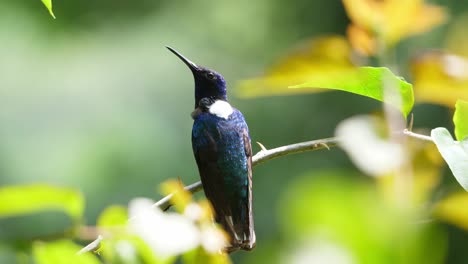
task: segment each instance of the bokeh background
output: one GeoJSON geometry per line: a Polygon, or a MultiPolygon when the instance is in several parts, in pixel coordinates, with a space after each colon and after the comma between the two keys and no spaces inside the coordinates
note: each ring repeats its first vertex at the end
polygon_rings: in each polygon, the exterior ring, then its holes
{"type": "MultiPolygon", "coordinates": [[[[381,107],[379,103],[363,97],[341,92],[242,99],[237,98],[234,89],[238,81],[260,75],[265,69],[292,47],[310,38],[323,34],[344,34],[349,22],[341,1],[298,0],[292,1],[209,1],[151,1],[147,0],[53,1],[56,20],[50,17],[41,1],[0,1],[0,184],[46,183],[79,188],[86,196],[86,223],[92,225],[101,211],[110,204],[127,204],[133,197],[142,196],[159,199],[158,184],[169,178],[179,178],[187,184],[197,181],[198,177],[190,142],[191,120],[190,113],[193,109],[193,79],[187,68],[164,47],[169,45],[197,63],[216,70],[224,75],[228,83],[231,103],[243,112],[249,125],[253,143],[257,140],[269,148],[297,142],[333,136],[336,125],[342,120],[353,115],[376,111],[381,107]]],[[[298,177],[319,175],[324,170],[337,169],[349,171],[349,175],[359,174],[344,152],[336,149],[292,155],[263,164],[254,169],[254,205],[258,248],[252,253],[236,253],[234,261],[256,263],[255,258],[265,254],[267,246],[282,239],[279,225],[281,201],[285,191],[298,177]]],[[[404,40],[397,50],[398,60],[404,60],[417,50],[445,47],[454,24],[468,12],[468,1],[462,0],[432,1],[449,9],[452,18],[447,23],[426,34],[404,40]]],[[[415,107],[415,126],[423,128],[452,127],[451,110],[439,105],[420,104],[415,107]]],[[[447,262],[456,263],[468,257],[464,248],[468,240],[468,233],[447,224],[447,262]]],[[[444,188],[452,190],[459,188],[449,171],[445,171],[444,188]]],[[[260,150],[254,143],[254,153],[260,150]]]]}

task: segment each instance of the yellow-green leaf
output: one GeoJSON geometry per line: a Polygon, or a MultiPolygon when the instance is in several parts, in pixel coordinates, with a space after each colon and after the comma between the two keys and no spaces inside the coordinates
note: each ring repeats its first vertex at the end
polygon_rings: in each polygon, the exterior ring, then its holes
{"type": "Polygon", "coordinates": [[[57,264],[99,264],[101,263],[93,254],[89,252],[77,255],[77,253],[82,247],[68,240],[58,240],[60,241],[48,242],[49,243],[41,242],[35,242],[33,245],[33,254],[36,264],[50,264],[52,263],[57,264]]]}
{"type": "Polygon", "coordinates": [[[347,40],[341,36],[332,35],[311,39],[290,52],[267,69],[265,75],[255,78],[241,81],[236,90],[238,96],[247,98],[251,97],[277,95],[294,94],[318,92],[321,90],[287,89],[290,85],[307,82],[311,75],[320,75],[333,74],[338,75],[356,67],[351,59],[351,48],[347,40]]]}
{"type": "Polygon", "coordinates": [[[321,88],[346,91],[352,93],[372,98],[389,104],[397,108],[406,116],[410,113],[414,103],[413,89],[411,84],[396,76],[387,68],[381,67],[360,67],[336,74],[332,73],[321,75],[311,75],[306,83],[290,86],[290,88],[297,89],[312,89],[321,88]]]}
{"type": "Polygon", "coordinates": [[[225,253],[209,253],[205,251],[202,247],[198,247],[198,248],[192,250],[184,253],[182,256],[183,263],[188,264],[196,264],[200,263],[211,264],[231,264],[231,262],[227,254],[225,253]]]}
{"type": "Polygon", "coordinates": [[[439,202],[435,205],[434,215],[438,218],[450,223],[468,230],[468,207],[466,206],[468,203],[468,193],[464,192],[455,193],[450,195],[439,202]]]}
{"type": "Polygon", "coordinates": [[[427,31],[447,20],[448,16],[446,10],[439,6],[427,4],[420,0],[392,0],[380,1],[358,0],[343,0],[344,7],[348,15],[355,26],[367,31],[376,38],[380,38],[390,45],[397,43],[403,38],[411,35],[427,31]]]}
{"type": "Polygon", "coordinates": [[[51,210],[55,210],[64,212],[72,218],[76,220],[82,218],[84,207],[84,199],[81,193],[76,190],[68,188],[61,188],[48,185],[25,185],[23,186],[6,186],[0,188],[0,218],[29,214],[42,211],[51,210]]]}
{"type": "Polygon", "coordinates": [[[461,141],[462,140],[468,136],[468,101],[458,100],[455,106],[455,113],[453,119],[455,126],[455,134],[457,139],[461,141]]]}
{"type": "Polygon", "coordinates": [[[54,19],[56,18],[53,12],[52,7],[52,0],[41,0],[48,10],[50,14],[54,19]]]}
{"type": "Polygon", "coordinates": [[[126,225],[128,220],[128,215],[126,207],[116,205],[112,205],[114,206],[107,207],[101,214],[98,219],[97,224],[99,227],[120,226],[126,225]]]}
{"type": "Polygon", "coordinates": [[[440,104],[452,108],[458,99],[468,100],[468,58],[451,54],[439,52],[429,52],[415,58],[411,63],[411,67],[415,96],[417,102],[422,102],[440,104]]]}

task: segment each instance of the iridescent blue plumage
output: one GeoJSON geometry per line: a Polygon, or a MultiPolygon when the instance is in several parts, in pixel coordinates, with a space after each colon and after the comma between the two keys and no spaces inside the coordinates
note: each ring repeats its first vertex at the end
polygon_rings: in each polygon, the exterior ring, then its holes
{"type": "Polygon", "coordinates": [[[211,70],[198,66],[174,50],[168,47],[168,49],[178,56],[192,71],[195,81],[195,109],[192,114],[194,121],[192,132],[192,145],[206,197],[210,200],[214,208],[216,221],[221,224],[231,238],[231,245],[228,251],[234,251],[239,249],[250,250],[255,247],[255,237],[252,210],[252,155],[250,138],[247,125],[241,112],[229,105],[226,92],[226,82],[221,75],[211,70]]]}

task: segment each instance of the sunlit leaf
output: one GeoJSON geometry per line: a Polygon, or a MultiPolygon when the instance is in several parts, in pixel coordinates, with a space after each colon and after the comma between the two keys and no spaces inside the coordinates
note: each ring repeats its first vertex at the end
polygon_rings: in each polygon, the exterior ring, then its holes
{"type": "Polygon", "coordinates": [[[68,240],[60,240],[52,242],[35,242],[33,245],[33,254],[36,264],[50,264],[52,263],[57,264],[98,264],[102,263],[91,253],[77,254],[77,253],[82,247],[68,240]]]}
{"type": "MultiPolygon", "coordinates": [[[[426,32],[439,25],[444,23],[448,18],[448,14],[446,10],[442,7],[434,5],[428,4],[424,4],[415,12],[414,17],[411,21],[406,34],[410,35],[422,33],[426,32]]],[[[416,1],[419,2],[419,0],[416,1]]]]}
{"type": "Polygon", "coordinates": [[[319,89],[311,90],[287,89],[291,85],[307,82],[311,75],[339,75],[347,72],[355,67],[354,63],[351,60],[351,49],[346,39],[341,36],[326,36],[308,41],[277,62],[270,68],[266,72],[262,77],[241,81],[238,85],[237,94],[241,97],[250,97],[304,93],[319,92],[319,89]]]}
{"type": "Polygon", "coordinates": [[[443,158],[444,158],[456,179],[465,190],[468,190],[468,140],[460,141],[454,141],[447,128],[436,128],[431,131],[431,136],[443,158]]]}
{"type": "Polygon", "coordinates": [[[182,255],[183,263],[188,264],[196,264],[200,263],[213,264],[227,264],[231,263],[231,262],[227,254],[223,254],[219,253],[211,254],[208,253],[200,247],[193,250],[189,251],[182,255]]]}
{"type": "Polygon", "coordinates": [[[438,104],[453,108],[457,99],[468,100],[468,59],[460,56],[439,52],[429,52],[417,57],[412,61],[411,68],[415,93],[416,102],[426,102],[438,104]]]}
{"type": "Polygon", "coordinates": [[[350,24],[347,29],[347,35],[350,42],[354,49],[361,54],[368,56],[376,53],[377,49],[377,42],[375,38],[367,31],[362,28],[357,26],[353,24],[350,24]]]}
{"type": "Polygon", "coordinates": [[[53,12],[52,7],[52,0],[41,0],[48,10],[50,14],[54,19],[56,18],[53,12]]]}
{"type": "MultiPolygon", "coordinates": [[[[442,23],[448,18],[445,10],[438,6],[426,4],[421,0],[387,0],[383,1],[367,0],[342,0],[349,17],[352,21],[353,25],[361,31],[367,31],[373,40],[379,39],[383,40],[387,45],[393,45],[405,37],[411,35],[427,31],[442,23]]],[[[352,42],[356,48],[363,48],[355,45],[363,43],[356,42],[352,42]]]]}
{"type": "Polygon", "coordinates": [[[468,101],[458,100],[455,107],[455,111],[453,119],[455,126],[455,134],[457,139],[461,141],[462,140],[468,136],[468,101]]]}
{"type": "Polygon", "coordinates": [[[468,230],[468,193],[465,192],[461,193],[455,193],[450,195],[436,204],[434,211],[434,215],[438,218],[460,227],[468,230]]]}
{"type": "Polygon", "coordinates": [[[383,14],[384,3],[379,2],[375,1],[363,0],[342,0],[343,4],[348,15],[352,22],[359,27],[366,29],[376,29],[376,25],[381,24],[384,19],[383,14]]]}
{"type": "Polygon", "coordinates": [[[346,91],[352,93],[372,98],[389,104],[397,108],[406,116],[410,113],[414,103],[413,91],[411,84],[396,76],[388,68],[361,67],[337,74],[317,75],[311,75],[306,83],[292,86],[290,88],[301,89],[308,89],[321,88],[346,91]]]}
{"type": "Polygon", "coordinates": [[[7,186],[0,188],[0,217],[8,217],[29,214],[41,211],[52,210],[60,211],[64,212],[74,219],[79,219],[82,217],[84,208],[84,199],[81,193],[73,189],[56,187],[47,185],[26,185],[24,186],[7,186]]]}
{"type": "Polygon", "coordinates": [[[97,226],[101,227],[122,226],[127,224],[128,219],[128,215],[126,207],[115,205],[114,206],[110,206],[108,207],[102,212],[97,221],[97,226]]]}

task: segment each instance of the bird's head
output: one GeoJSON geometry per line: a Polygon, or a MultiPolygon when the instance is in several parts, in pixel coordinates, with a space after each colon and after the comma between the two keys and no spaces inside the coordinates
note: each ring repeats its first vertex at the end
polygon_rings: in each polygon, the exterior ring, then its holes
{"type": "Polygon", "coordinates": [[[166,47],[178,57],[189,67],[193,74],[195,83],[195,108],[197,108],[201,99],[205,98],[209,98],[214,101],[218,99],[227,101],[226,82],[222,75],[212,70],[199,66],[191,61],[175,50],[169,47],[166,47]]]}

